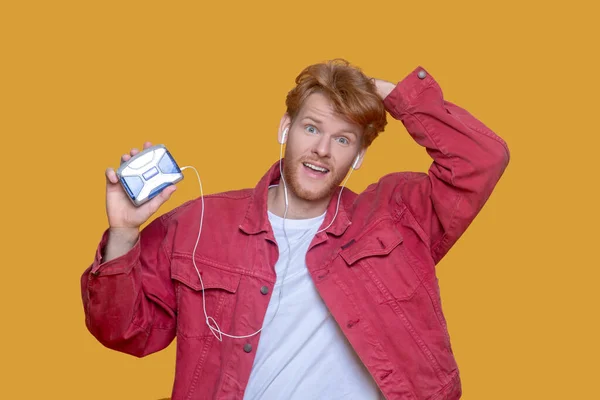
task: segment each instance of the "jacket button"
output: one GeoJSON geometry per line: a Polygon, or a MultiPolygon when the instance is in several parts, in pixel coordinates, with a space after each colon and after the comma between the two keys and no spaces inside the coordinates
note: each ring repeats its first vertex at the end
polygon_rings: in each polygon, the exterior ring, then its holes
{"type": "Polygon", "coordinates": [[[351,328],[357,324],[360,320],[358,319],[356,320],[352,320],[347,322],[347,327],[350,328],[351,328]]]}
{"type": "Polygon", "coordinates": [[[321,274],[316,277],[320,280],[321,280],[325,278],[329,273],[329,270],[324,270],[321,274]]]}
{"type": "Polygon", "coordinates": [[[243,348],[246,353],[250,353],[252,350],[252,345],[250,343],[246,343],[248,344],[245,344],[243,348]]]}
{"type": "Polygon", "coordinates": [[[269,288],[266,286],[262,286],[260,290],[260,292],[264,295],[268,294],[269,292],[269,288]]]}
{"type": "Polygon", "coordinates": [[[424,70],[420,70],[418,73],[418,77],[421,79],[424,79],[426,76],[426,72],[424,70]]]}

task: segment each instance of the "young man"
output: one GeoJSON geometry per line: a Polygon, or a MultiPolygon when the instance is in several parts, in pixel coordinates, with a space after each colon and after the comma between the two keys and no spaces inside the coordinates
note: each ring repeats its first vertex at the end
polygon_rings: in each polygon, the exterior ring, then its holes
{"type": "MultiPolygon", "coordinates": [[[[171,195],[174,186],[140,208],[133,207],[120,187],[112,169],[107,170],[107,210],[109,225],[98,247],[95,260],[81,278],[87,329],[106,347],[140,357],[166,348],[177,336],[177,357],[172,399],[459,399],[462,387],[442,310],[435,267],[479,213],[507,166],[510,154],[504,141],[466,111],[445,100],[435,79],[422,68],[417,68],[397,84],[369,78],[343,61],[312,65],[298,76],[295,87],[288,95],[277,138],[286,145],[284,160],[275,162],[254,188],[211,195],[185,203],[139,229],[171,195]],[[358,195],[339,186],[349,170],[359,168],[367,148],[386,124],[386,112],[403,123],[410,135],[434,158],[428,173],[397,172],[385,176],[358,195]]],[[[138,151],[133,150],[122,158],[127,160],[138,151]]]]}

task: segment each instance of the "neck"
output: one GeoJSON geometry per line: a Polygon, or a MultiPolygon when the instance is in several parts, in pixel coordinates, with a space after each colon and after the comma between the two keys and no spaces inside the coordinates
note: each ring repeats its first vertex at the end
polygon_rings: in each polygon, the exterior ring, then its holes
{"type": "MultiPolygon", "coordinates": [[[[285,217],[288,219],[305,219],[317,217],[321,215],[325,212],[330,201],[330,197],[316,201],[309,201],[297,198],[288,188],[288,211],[285,217]]],[[[268,210],[279,217],[283,217],[285,212],[285,196],[283,183],[282,182],[276,187],[270,188],[268,192],[268,210]]]]}

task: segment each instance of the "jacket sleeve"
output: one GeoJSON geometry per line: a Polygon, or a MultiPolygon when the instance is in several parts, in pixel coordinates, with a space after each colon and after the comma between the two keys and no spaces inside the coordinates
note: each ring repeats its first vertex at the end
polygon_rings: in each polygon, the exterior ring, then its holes
{"type": "Polygon", "coordinates": [[[86,327],[97,340],[108,348],[140,357],[153,353],[167,347],[175,337],[176,329],[176,300],[174,288],[170,279],[170,258],[166,250],[166,230],[163,219],[159,217],[147,225],[140,233],[138,241],[128,253],[107,262],[102,262],[102,254],[108,239],[108,231],[104,232],[93,262],[85,271],[80,280],[86,327]]]}
{"type": "Polygon", "coordinates": [[[439,262],[465,231],[485,204],[509,163],[510,154],[506,142],[464,109],[444,99],[442,91],[437,82],[425,69],[418,67],[400,82],[384,100],[385,107],[392,117],[401,121],[414,140],[426,149],[433,161],[427,173],[394,173],[394,195],[398,203],[405,203],[420,226],[422,235],[427,241],[435,264],[439,262]]]}

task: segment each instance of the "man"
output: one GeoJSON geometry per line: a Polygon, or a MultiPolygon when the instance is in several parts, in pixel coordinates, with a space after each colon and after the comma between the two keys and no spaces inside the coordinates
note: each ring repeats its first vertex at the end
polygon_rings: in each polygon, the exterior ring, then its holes
{"type": "MultiPolygon", "coordinates": [[[[509,151],[504,141],[463,109],[445,100],[435,79],[422,68],[417,68],[397,84],[369,78],[346,62],[336,61],[307,67],[296,79],[297,86],[288,94],[278,133],[279,142],[286,144],[285,157],[274,163],[254,188],[211,195],[188,202],[151,221],[143,230],[139,229],[172,194],[173,186],[140,208],[133,207],[118,184],[113,169],[106,170],[108,228],[101,239],[93,264],[84,272],[81,282],[87,329],[108,348],[141,357],[165,348],[177,337],[177,357],[172,399],[459,399],[461,385],[441,305],[435,268],[482,208],[509,163],[509,151]],[[387,110],[434,159],[428,173],[391,172],[359,194],[339,187],[348,171],[359,168],[369,145],[385,127],[387,110]]],[[[137,153],[135,149],[121,158],[125,161],[137,153]]]]}

